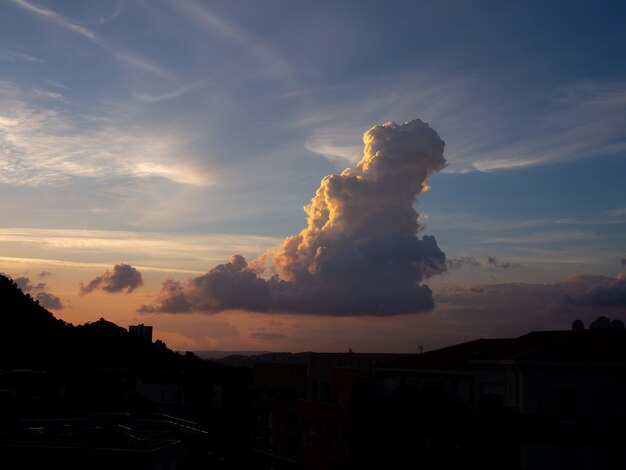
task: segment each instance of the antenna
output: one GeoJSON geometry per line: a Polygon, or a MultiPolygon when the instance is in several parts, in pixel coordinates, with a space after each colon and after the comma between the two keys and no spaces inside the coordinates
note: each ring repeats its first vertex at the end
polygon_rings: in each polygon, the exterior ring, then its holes
{"type": "Polygon", "coordinates": [[[423,345],[424,347],[423,343],[418,343],[418,351],[420,354],[423,353],[423,348],[424,350],[423,345]]]}

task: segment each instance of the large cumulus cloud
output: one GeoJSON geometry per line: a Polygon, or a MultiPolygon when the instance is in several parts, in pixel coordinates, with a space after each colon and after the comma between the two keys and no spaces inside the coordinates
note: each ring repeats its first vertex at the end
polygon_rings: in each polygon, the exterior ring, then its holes
{"type": "Polygon", "coordinates": [[[113,293],[123,292],[130,293],[139,287],[143,285],[142,273],[132,266],[128,264],[121,263],[115,265],[112,272],[107,269],[102,275],[98,276],[86,284],[80,283],[80,294],[84,295],[98,289],[113,293]]]}
{"type": "Polygon", "coordinates": [[[445,270],[445,256],[432,236],[417,237],[421,228],[414,205],[415,198],[427,188],[426,181],[434,173],[447,165],[443,155],[444,143],[433,129],[419,119],[400,125],[392,122],[373,127],[364,134],[364,155],[355,168],[347,168],[341,173],[324,177],[309,205],[304,208],[307,218],[307,227],[298,234],[285,239],[280,246],[248,264],[242,256],[234,254],[228,262],[215,267],[205,274],[188,280],[184,284],[167,279],[155,303],[140,309],[145,312],[183,312],[190,311],[217,312],[229,309],[241,309],[264,312],[298,312],[337,315],[387,315],[433,310],[434,304],[431,290],[422,281],[445,270]]]}

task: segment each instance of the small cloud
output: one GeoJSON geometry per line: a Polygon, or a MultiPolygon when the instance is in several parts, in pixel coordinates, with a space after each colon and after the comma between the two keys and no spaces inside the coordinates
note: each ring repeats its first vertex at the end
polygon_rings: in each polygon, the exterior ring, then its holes
{"type": "Polygon", "coordinates": [[[40,292],[36,294],[35,298],[40,304],[42,306],[47,309],[59,310],[65,308],[59,297],[47,292],[40,292]]]}
{"type": "Polygon", "coordinates": [[[47,90],[41,89],[34,89],[33,91],[38,97],[51,100],[61,100],[64,98],[62,94],[56,92],[52,92],[47,90]]]}
{"type": "Polygon", "coordinates": [[[359,146],[340,146],[325,140],[318,136],[306,142],[305,146],[308,151],[321,155],[336,165],[343,166],[347,164],[354,164],[358,159],[359,153],[361,149],[359,146]]]}
{"type": "MultiPolygon", "coordinates": [[[[65,308],[59,297],[50,293],[45,291],[47,284],[43,282],[39,282],[35,284],[31,283],[30,278],[23,276],[21,277],[17,277],[13,279],[19,289],[20,289],[25,293],[31,294],[35,300],[37,300],[43,308],[58,310],[65,308]]],[[[40,278],[50,274],[49,272],[44,271],[39,274],[40,278]]]]}
{"type": "Polygon", "coordinates": [[[446,264],[447,268],[452,270],[455,269],[460,269],[466,267],[480,267],[482,264],[477,260],[473,257],[465,256],[464,257],[452,258],[446,259],[446,264]]]}
{"type": "Polygon", "coordinates": [[[42,282],[36,284],[32,284],[29,277],[18,277],[13,280],[17,284],[18,288],[22,290],[25,293],[29,293],[44,290],[47,284],[42,282]]]}
{"type": "Polygon", "coordinates": [[[513,268],[521,267],[522,265],[518,263],[503,262],[494,257],[488,257],[488,262],[487,260],[488,265],[490,268],[507,270],[513,268]]]}
{"type": "Polygon", "coordinates": [[[142,274],[135,268],[128,264],[115,264],[112,272],[107,269],[103,274],[90,281],[87,285],[80,283],[80,294],[84,295],[98,289],[112,293],[116,293],[124,291],[128,294],[143,285],[143,281],[142,274]]]}
{"type": "Polygon", "coordinates": [[[39,278],[42,278],[53,275],[52,274],[52,273],[48,271],[41,271],[38,275],[39,278]]]}

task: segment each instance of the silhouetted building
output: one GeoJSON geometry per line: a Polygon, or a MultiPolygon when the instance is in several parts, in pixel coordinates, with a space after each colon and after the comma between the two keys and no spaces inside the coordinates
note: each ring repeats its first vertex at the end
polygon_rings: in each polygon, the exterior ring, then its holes
{"type": "Polygon", "coordinates": [[[254,414],[252,449],[257,455],[257,462],[270,468],[283,469],[289,468],[310,469],[347,468],[351,461],[351,444],[352,422],[351,399],[353,387],[358,383],[373,379],[373,367],[382,362],[404,356],[396,354],[310,353],[309,364],[255,364],[253,386],[254,396],[253,400],[254,414]]]}
{"type": "Polygon", "coordinates": [[[382,465],[394,468],[411,456],[420,455],[420,461],[426,468],[443,467],[547,469],[562,468],[626,468],[626,454],[623,443],[626,436],[623,423],[626,412],[622,397],[626,396],[626,331],[621,330],[536,331],[515,339],[482,339],[382,364],[375,371],[375,380],[355,394],[353,409],[357,432],[354,437],[357,465],[382,465]]]}
{"type": "Polygon", "coordinates": [[[258,455],[258,460],[279,469],[296,467],[300,432],[298,410],[298,402],[306,397],[308,386],[308,366],[303,364],[265,364],[260,363],[254,365],[253,388],[253,423],[252,450],[258,455]]]}
{"type": "Polygon", "coordinates": [[[151,342],[152,340],[152,326],[143,325],[143,324],[137,325],[129,325],[129,334],[140,337],[145,339],[151,342]]]}
{"type": "MultiPolygon", "coordinates": [[[[188,417],[186,408],[191,406],[185,394],[183,379],[177,373],[166,371],[142,371],[136,374],[135,389],[137,394],[146,398],[157,404],[160,412],[170,415],[181,417],[188,417]]],[[[210,396],[205,399],[211,400],[210,396]]]]}

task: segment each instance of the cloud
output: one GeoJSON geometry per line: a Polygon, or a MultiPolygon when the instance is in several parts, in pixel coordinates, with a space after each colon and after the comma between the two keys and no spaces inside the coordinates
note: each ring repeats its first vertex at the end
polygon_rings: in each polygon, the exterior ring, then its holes
{"type": "Polygon", "coordinates": [[[65,308],[60,298],[50,293],[46,292],[40,292],[36,294],[35,298],[44,308],[49,309],[59,310],[65,308]]]}
{"type": "Polygon", "coordinates": [[[446,265],[447,269],[460,269],[466,267],[479,267],[483,265],[473,257],[464,256],[462,257],[454,258],[450,258],[446,259],[446,265]]]}
{"type": "MultiPolygon", "coordinates": [[[[65,308],[60,298],[55,295],[45,291],[47,284],[43,282],[39,282],[36,284],[31,283],[30,278],[25,276],[12,278],[19,289],[26,293],[33,295],[34,299],[38,301],[44,308],[59,310],[65,308]]],[[[39,274],[40,279],[51,274],[51,273],[44,271],[39,274]]]]}
{"type": "Polygon", "coordinates": [[[488,259],[487,263],[490,268],[507,270],[511,268],[521,267],[522,265],[518,263],[515,263],[503,262],[494,257],[488,257],[488,259]]]}
{"type": "Polygon", "coordinates": [[[334,315],[389,315],[433,310],[434,306],[431,289],[422,281],[445,270],[445,256],[432,236],[417,237],[421,227],[413,205],[416,197],[425,189],[428,178],[436,171],[442,170],[446,164],[443,154],[444,143],[433,129],[419,119],[400,125],[392,122],[370,128],[363,136],[365,146],[363,157],[355,167],[345,169],[342,173],[324,177],[311,203],[304,208],[307,218],[307,227],[298,234],[285,239],[278,248],[267,252],[249,265],[241,255],[233,255],[228,262],[215,267],[205,274],[180,283],[172,280],[166,280],[155,304],[141,307],[142,312],[177,312],[198,311],[211,313],[231,309],[239,309],[261,312],[293,312],[334,315]]]}
{"type": "Polygon", "coordinates": [[[64,98],[63,94],[55,92],[52,92],[48,90],[37,88],[32,90],[35,95],[41,98],[52,100],[63,100],[64,98]]]}
{"type": "Polygon", "coordinates": [[[169,71],[158,65],[150,62],[129,52],[112,46],[95,32],[83,26],[71,21],[62,15],[50,9],[29,3],[25,0],[10,0],[14,3],[26,11],[38,16],[80,36],[105,50],[117,59],[128,64],[135,68],[147,71],[160,77],[173,81],[175,81],[175,77],[169,71]]]}
{"type": "Polygon", "coordinates": [[[222,260],[235,250],[246,255],[256,256],[279,243],[281,239],[277,237],[231,234],[189,235],[179,235],[175,237],[167,233],[121,231],[115,230],[94,230],[48,229],[13,227],[0,228],[0,246],[4,246],[6,251],[14,251],[16,246],[25,247],[31,252],[41,254],[37,259],[0,257],[0,261],[11,261],[41,263],[45,266],[55,265],[90,268],[105,268],[108,264],[81,262],[63,261],[45,258],[45,256],[74,257],[78,253],[88,256],[93,253],[106,254],[109,259],[143,260],[144,264],[140,266],[135,262],[130,263],[141,271],[155,271],[176,272],[190,274],[202,274],[207,264],[214,264],[222,260]],[[184,263],[197,269],[180,269],[176,267],[184,263]]]}
{"type": "Polygon", "coordinates": [[[626,83],[623,79],[560,83],[555,87],[547,83],[545,87],[523,94],[522,100],[511,97],[507,79],[486,82],[472,73],[450,75],[432,64],[420,64],[416,67],[409,63],[395,73],[385,73],[382,79],[373,74],[368,80],[350,81],[340,93],[318,93],[299,124],[309,133],[307,148],[323,155],[333,162],[345,158],[343,149],[352,146],[353,127],[380,113],[380,109],[386,109],[395,115],[405,115],[418,108],[424,117],[446,133],[446,157],[449,163],[446,172],[488,171],[502,169],[520,169],[557,162],[578,160],[609,155],[622,154],[626,145],[622,124],[626,118],[626,83]],[[324,137],[331,132],[339,135],[331,140],[324,137]],[[527,132],[518,133],[522,121],[527,132]],[[357,119],[347,120],[345,115],[357,115],[357,119]]]}
{"type": "Polygon", "coordinates": [[[466,256],[446,259],[446,267],[451,270],[464,268],[467,267],[482,267],[484,266],[489,269],[500,269],[507,270],[513,268],[521,267],[522,265],[518,263],[503,262],[495,257],[488,257],[485,264],[482,263],[474,257],[466,256]]]}
{"type": "Polygon", "coordinates": [[[16,62],[39,63],[43,63],[43,61],[36,57],[14,50],[0,49],[0,62],[16,62]]]}
{"type": "Polygon", "coordinates": [[[29,293],[45,289],[46,283],[41,282],[37,284],[32,284],[29,277],[18,277],[13,279],[17,285],[19,289],[26,293],[29,293]]]}
{"type": "Polygon", "coordinates": [[[335,143],[339,140],[337,135],[318,133],[305,142],[305,148],[311,152],[322,155],[333,163],[337,165],[355,164],[358,160],[359,147],[355,145],[338,145],[335,143]]]}
{"type": "Polygon", "coordinates": [[[622,309],[626,310],[626,281],[622,276],[615,278],[602,278],[592,285],[589,286],[582,294],[574,295],[567,295],[562,298],[560,303],[563,308],[574,307],[596,308],[603,307],[622,309]]]}
{"type": "Polygon", "coordinates": [[[626,266],[626,256],[625,254],[621,260],[621,264],[622,266],[626,266]]]}
{"type": "Polygon", "coordinates": [[[255,69],[281,79],[289,80],[293,74],[292,66],[284,57],[263,38],[252,34],[234,23],[218,15],[204,2],[198,2],[190,0],[182,0],[171,4],[190,24],[197,24],[201,27],[203,32],[209,31],[239,46],[246,54],[250,54],[257,62],[255,69]]]}
{"type": "Polygon", "coordinates": [[[524,138],[503,147],[490,149],[472,164],[474,168],[483,171],[518,168],[561,161],[620,154],[625,150],[626,144],[621,123],[626,116],[626,81],[579,81],[567,84],[558,90],[553,90],[551,99],[544,103],[542,117],[524,138]]]}
{"type": "Polygon", "coordinates": [[[195,164],[185,155],[181,155],[182,137],[166,132],[147,129],[136,123],[120,124],[119,120],[99,115],[96,110],[75,112],[74,107],[57,99],[49,98],[61,96],[47,91],[42,104],[42,90],[27,90],[14,83],[0,81],[0,139],[4,143],[0,148],[0,183],[14,185],[37,186],[57,186],[77,178],[92,178],[101,179],[130,176],[138,179],[163,178],[176,183],[197,186],[208,186],[211,181],[210,175],[195,164]],[[172,161],[172,153],[179,154],[179,159],[172,161]]]}
{"type": "Polygon", "coordinates": [[[128,295],[137,288],[143,285],[143,281],[142,274],[135,268],[128,264],[115,264],[112,273],[107,268],[104,273],[92,280],[86,285],[80,282],[80,294],[85,295],[97,289],[103,290],[107,292],[114,293],[125,291],[128,295]]]}
{"type": "Polygon", "coordinates": [[[512,244],[534,244],[557,243],[568,241],[580,241],[591,240],[600,238],[599,234],[590,232],[572,231],[559,231],[555,232],[546,232],[532,233],[527,235],[515,236],[498,237],[488,240],[487,243],[512,244]]]}
{"type": "Polygon", "coordinates": [[[613,317],[626,314],[626,281],[620,278],[614,278],[598,275],[575,275],[559,282],[549,283],[525,283],[521,282],[488,284],[473,284],[442,289],[436,292],[437,312],[440,316],[465,331],[471,331],[473,336],[502,335],[518,335],[532,330],[553,329],[569,329],[574,319],[582,319],[587,324],[601,315],[613,317]]]}
{"type": "Polygon", "coordinates": [[[102,42],[94,32],[86,28],[71,22],[61,15],[53,11],[43,7],[37,6],[23,0],[11,0],[16,4],[23,8],[25,10],[51,20],[65,28],[78,34],[90,40],[99,44],[102,42]]]}
{"type": "Polygon", "coordinates": [[[182,86],[174,90],[164,93],[156,95],[147,93],[139,92],[133,93],[133,96],[137,99],[144,102],[153,103],[158,103],[164,101],[177,98],[187,93],[195,87],[189,86],[182,86]]]}
{"type": "Polygon", "coordinates": [[[137,310],[141,313],[154,313],[158,312],[177,313],[187,312],[191,310],[192,306],[185,296],[185,291],[181,283],[172,279],[166,279],[162,284],[161,290],[157,299],[158,308],[150,305],[143,305],[137,310]]]}

